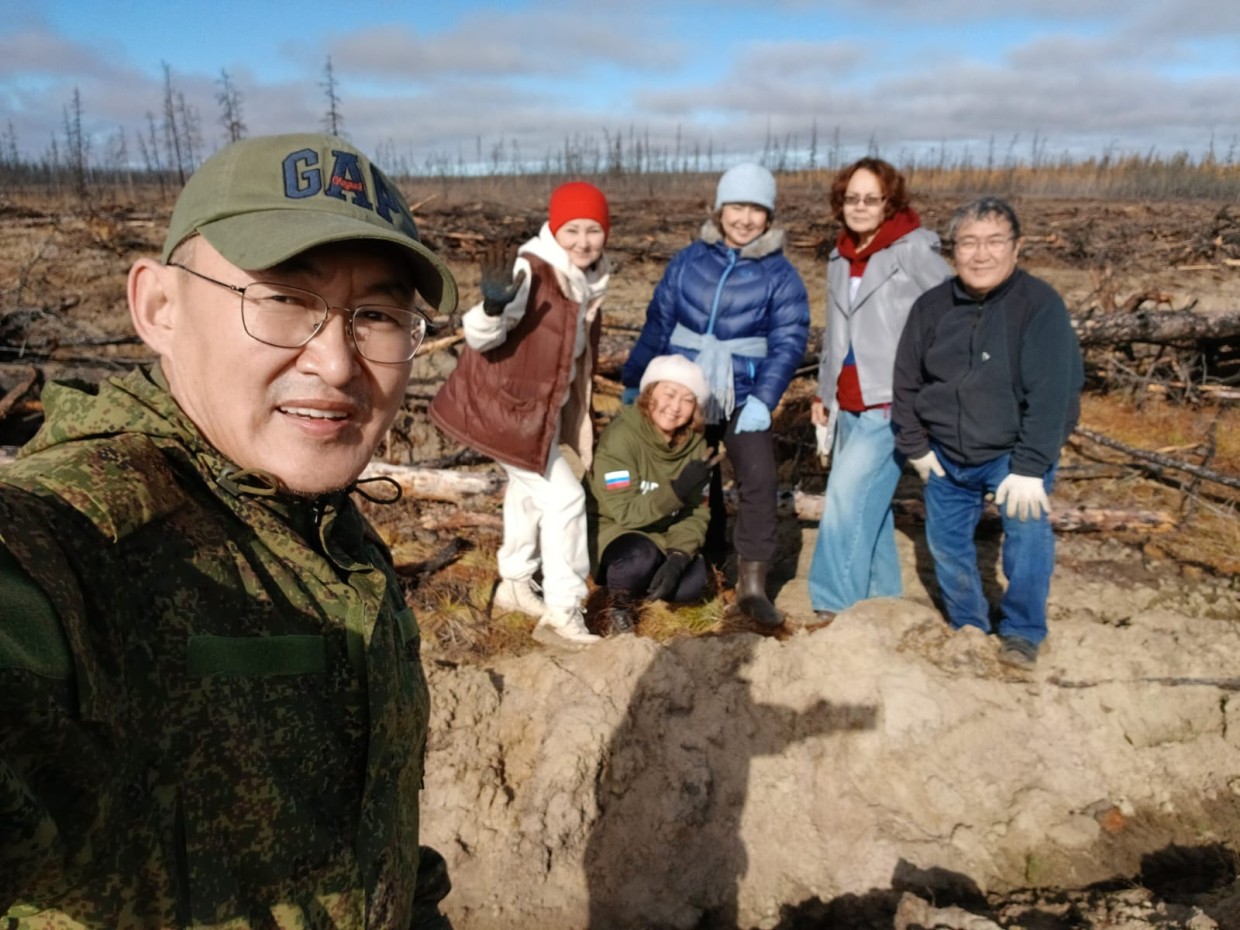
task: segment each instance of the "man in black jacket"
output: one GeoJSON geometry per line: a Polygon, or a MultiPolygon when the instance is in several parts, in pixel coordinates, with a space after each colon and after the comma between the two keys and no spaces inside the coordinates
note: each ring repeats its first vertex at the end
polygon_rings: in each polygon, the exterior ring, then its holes
{"type": "Polygon", "coordinates": [[[924,293],[914,304],[895,361],[893,411],[897,450],[906,456],[926,484],[927,538],[946,611],[953,627],[975,626],[990,633],[991,627],[973,537],[987,497],[993,495],[1004,526],[1003,569],[1009,584],[999,606],[1000,660],[1017,667],[1032,667],[1047,633],[1046,604],[1054,560],[1054,537],[1049,521],[1049,500],[1061,447],[1076,425],[1084,373],[1079,345],[1062,299],[1048,284],[1016,267],[1022,241],[1018,220],[1010,204],[987,196],[956,210],[947,235],[955,257],[956,277],[924,293]]]}

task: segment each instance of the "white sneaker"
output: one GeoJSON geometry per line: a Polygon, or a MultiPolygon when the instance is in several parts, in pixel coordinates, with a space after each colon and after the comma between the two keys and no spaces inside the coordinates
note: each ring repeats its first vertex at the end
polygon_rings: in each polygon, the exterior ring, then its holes
{"type": "Polygon", "coordinates": [[[578,605],[568,609],[549,607],[539,620],[532,634],[535,640],[545,645],[579,649],[599,641],[602,638],[589,632],[585,624],[583,611],[578,605]]]}
{"type": "Polygon", "coordinates": [[[531,616],[540,617],[547,612],[547,607],[540,594],[538,586],[529,578],[515,580],[502,578],[494,594],[494,608],[508,612],[519,612],[531,616]]]}

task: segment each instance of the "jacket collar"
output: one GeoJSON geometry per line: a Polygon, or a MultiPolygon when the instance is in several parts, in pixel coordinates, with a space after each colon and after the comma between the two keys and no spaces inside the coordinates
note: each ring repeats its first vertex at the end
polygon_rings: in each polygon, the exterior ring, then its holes
{"type": "Polygon", "coordinates": [[[727,245],[722,232],[713,218],[708,218],[703,224],[698,237],[707,245],[738,252],[740,258],[757,260],[782,251],[785,241],[785,234],[783,229],[772,227],[738,251],[727,245]]]}
{"type": "MultiPolygon", "coordinates": [[[[219,499],[235,509],[243,506],[246,501],[257,504],[306,540],[318,540],[321,550],[339,567],[350,570],[365,568],[345,552],[358,552],[363,524],[348,495],[358,487],[356,482],[348,488],[309,498],[287,492],[272,475],[253,469],[241,469],[211,445],[173,398],[159,363],[146,370],[138,369],[121,376],[109,378],[96,388],[54,383],[43,393],[47,412],[43,428],[21,452],[27,455],[69,442],[125,433],[145,435],[178,468],[196,473],[219,499]]],[[[376,503],[394,502],[400,494],[388,495],[372,484],[362,494],[376,503]]]]}
{"type": "Polygon", "coordinates": [[[1002,299],[1015,287],[1016,283],[1026,273],[1018,266],[1008,278],[980,298],[974,296],[963,286],[958,275],[952,278],[952,287],[954,299],[957,304],[972,304],[993,303],[1002,299]]]}
{"type": "Polygon", "coordinates": [[[605,251],[591,267],[583,270],[574,265],[566,251],[555,239],[548,223],[544,223],[538,235],[532,238],[520,247],[518,254],[534,255],[547,263],[557,272],[564,284],[564,292],[580,302],[591,300],[603,294],[606,290],[611,269],[611,263],[605,251]]]}

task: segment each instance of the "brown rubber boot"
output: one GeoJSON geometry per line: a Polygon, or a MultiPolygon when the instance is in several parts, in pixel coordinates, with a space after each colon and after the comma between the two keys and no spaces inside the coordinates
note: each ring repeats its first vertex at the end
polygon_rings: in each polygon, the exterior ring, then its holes
{"type": "Polygon", "coordinates": [[[738,563],[737,594],[734,610],[752,621],[764,629],[771,630],[780,626],[784,620],[782,613],[778,611],[769,599],[766,592],[766,581],[769,568],[769,562],[754,562],[741,559],[738,563]]]}

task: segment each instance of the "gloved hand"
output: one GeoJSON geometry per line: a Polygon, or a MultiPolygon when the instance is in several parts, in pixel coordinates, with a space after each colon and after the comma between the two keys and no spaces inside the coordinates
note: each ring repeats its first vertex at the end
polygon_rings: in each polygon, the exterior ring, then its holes
{"type": "Polygon", "coordinates": [[[771,413],[765,403],[755,396],[750,396],[741,411],[736,423],[735,429],[736,433],[762,431],[768,429],[771,424],[771,413]]]}
{"type": "Polygon", "coordinates": [[[824,461],[830,457],[832,450],[829,440],[828,428],[824,425],[815,425],[815,442],[818,455],[824,461]]]}
{"type": "Polygon", "coordinates": [[[921,456],[909,459],[909,463],[913,466],[924,484],[928,481],[931,473],[944,478],[946,473],[933,450],[930,450],[921,456]]]}
{"type": "Polygon", "coordinates": [[[830,457],[832,450],[829,443],[829,435],[828,430],[829,414],[824,403],[820,397],[814,396],[811,402],[811,421],[814,427],[815,440],[817,453],[821,463],[825,466],[830,457]]]}
{"type": "Polygon", "coordinates": [[[483,295],[483,311],[489,316],[499,316],[517,295],[526,276],[525,269],[520,270],[514,278],[512,274],[513,265],[507,253],[506,247],[501,244],[492,244],[485,250],[481,265],[481,288],[483,295]]]}
{"type": "Polygon", "coordinates": [[[1038,477],[1010,474],[997,486],[994,499],[997,506],[1003,507],[1006,502],[1006,513],[1009,518],[1016,518],[1023,522],[1031,518],[1035,520],[1039,519],[1043,513],[1050,514],[1050,505],[1043,481],[1038,477]]]}
{"type": "Polygon", "coordinates": [[[680,474],[671,481],[671,487],[683,504],[697,503],[709,481],[713,468],[721,460],[722,452],[717,452],[707,447],[701,459],[691,461],[685,465],[680,474]]]}
{"type": "Polygon", "coordinates": [[[686,552],[676,549],[671,549],[667,552],[665,561],[655,573],[647,590],[646,597],[651,600],[666,600],[674,595],[679,582],[692,557],[686,552]]]}
{"type": "Polygon", "coordinates": [[[632,405],[636,401],[640,394],[640,389],[636,387],[624,387],[621,397],[621,403],[624,405],[632,405]]]}

